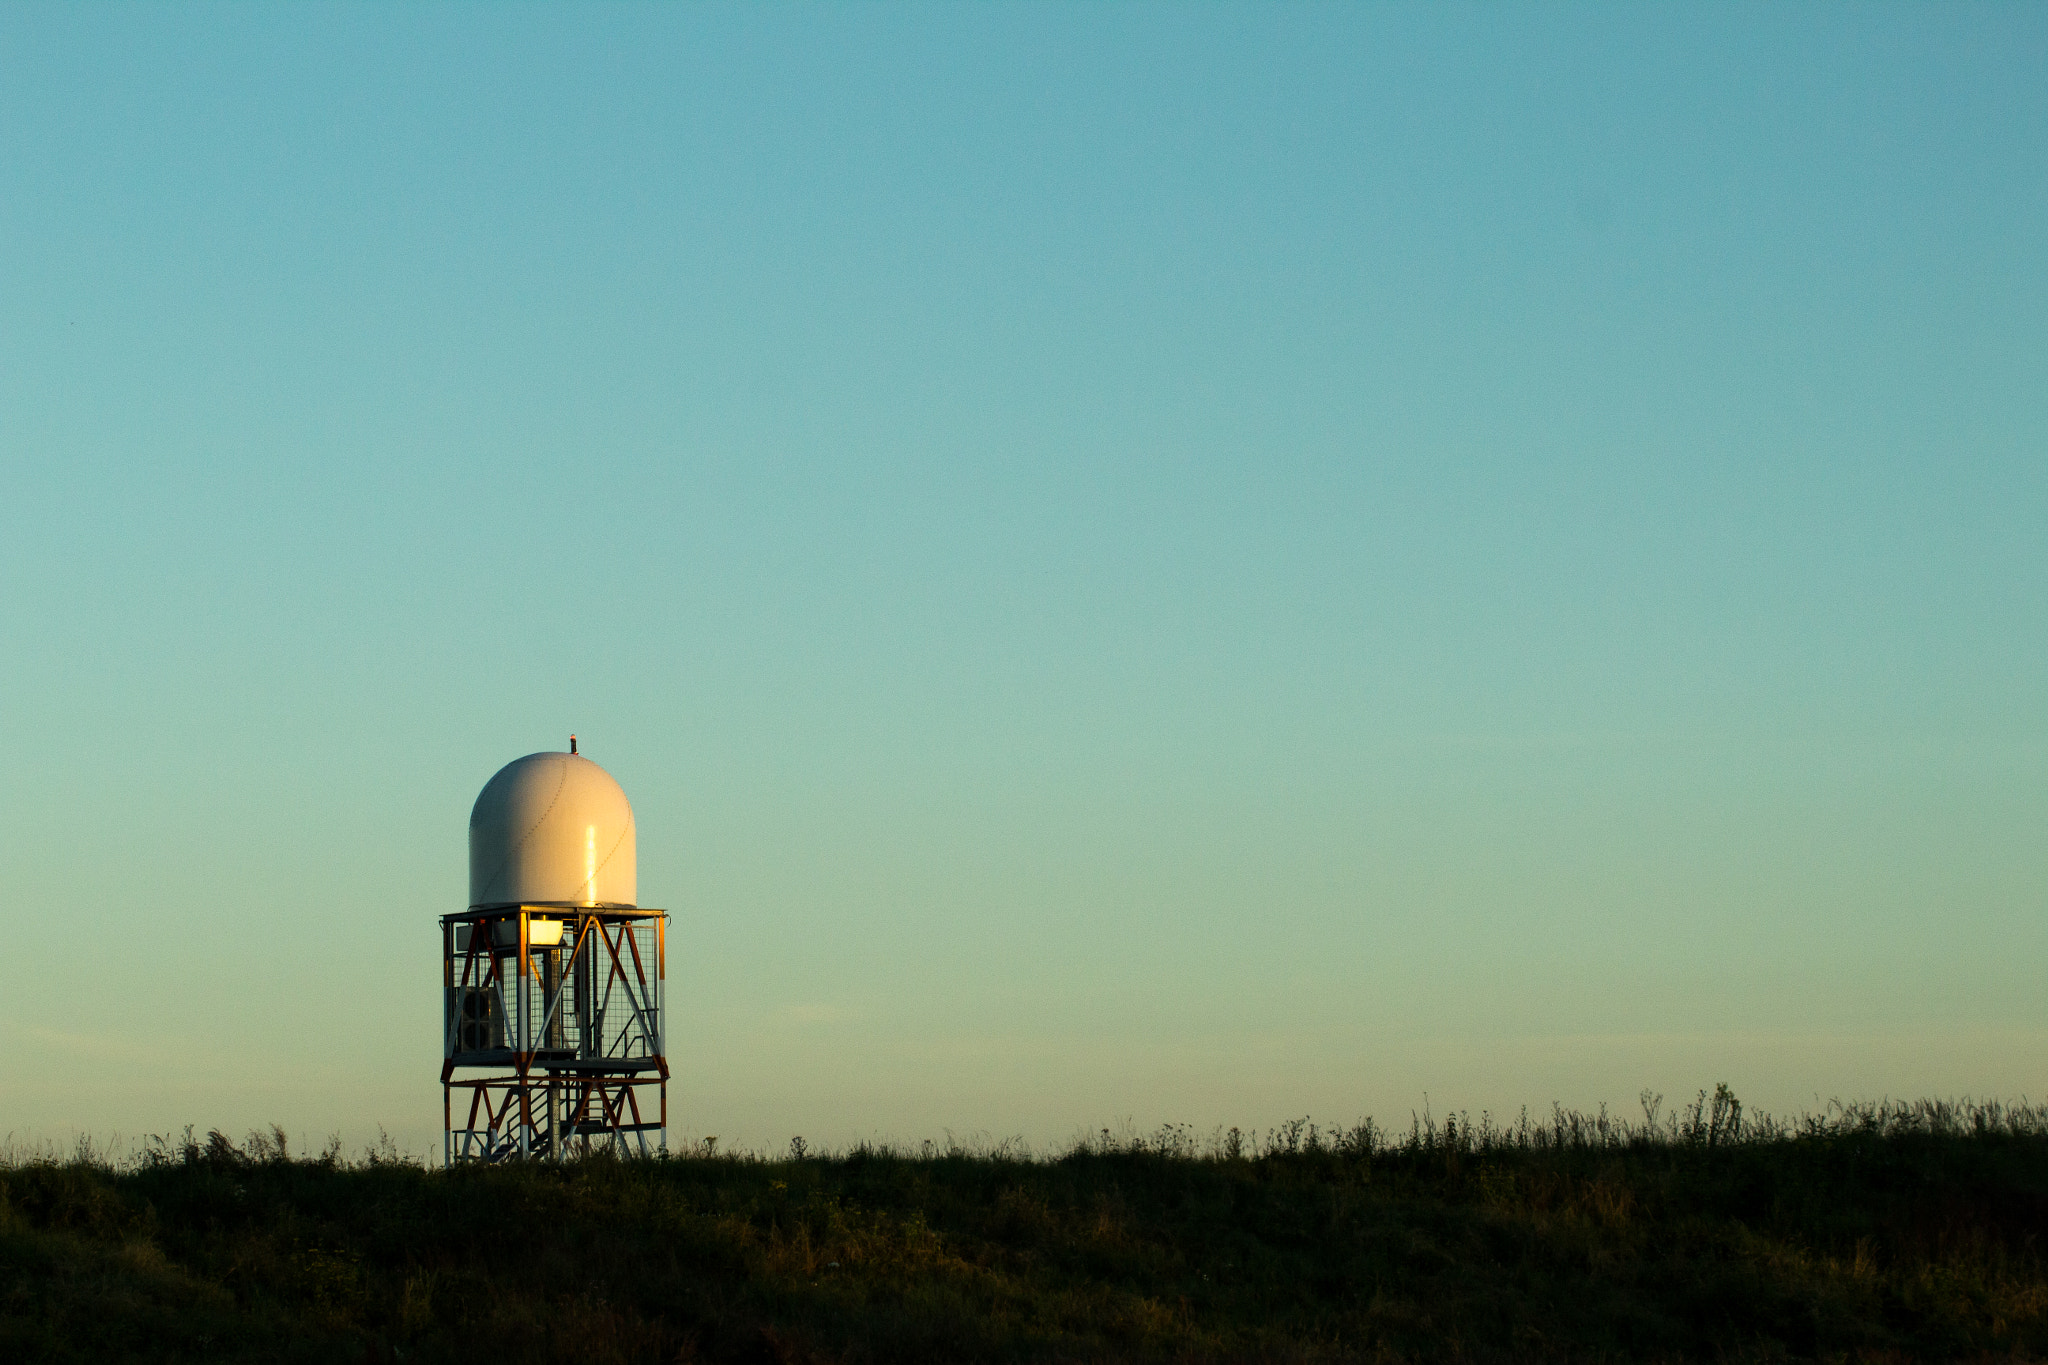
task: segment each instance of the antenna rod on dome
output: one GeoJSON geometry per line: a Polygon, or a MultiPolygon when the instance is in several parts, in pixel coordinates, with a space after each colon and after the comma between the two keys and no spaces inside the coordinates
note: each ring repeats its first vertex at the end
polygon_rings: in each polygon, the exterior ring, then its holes
{"type": "Polygon", "coordinates": [[[570,737],[570,753],[575,756],[578,752],[576,737],[573,733],[570,737]]]}

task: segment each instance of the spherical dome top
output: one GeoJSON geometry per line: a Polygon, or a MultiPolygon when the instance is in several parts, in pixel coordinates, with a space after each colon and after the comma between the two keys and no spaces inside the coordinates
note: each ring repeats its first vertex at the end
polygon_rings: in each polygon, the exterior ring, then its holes
{"type": "Polygon", "coordinates": [[[542,752],[520,758],[502,768],[484,787],[473,808],[469,825],[471,906],[514,904],[636,905],[636,854],[634,818],[629,802],[617,782],[600,766],[576,753],[542,752]]]}

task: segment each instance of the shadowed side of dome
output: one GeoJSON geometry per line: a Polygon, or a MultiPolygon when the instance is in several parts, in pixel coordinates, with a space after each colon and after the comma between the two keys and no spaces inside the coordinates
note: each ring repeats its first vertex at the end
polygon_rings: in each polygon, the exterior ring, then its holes
{"type": "Polygon", "coordinates": [[[632,809],[619,784],[602,767],[576,753],[542,752],[510,762],[489,780],[475,802],[469,824],[471,906],[530,904],[633,906],[637,898],[635,830],[632,809]]]}

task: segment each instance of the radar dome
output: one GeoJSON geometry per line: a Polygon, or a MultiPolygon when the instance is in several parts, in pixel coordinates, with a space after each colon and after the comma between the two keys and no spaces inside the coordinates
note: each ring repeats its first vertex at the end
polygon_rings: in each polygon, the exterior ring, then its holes
{"type": "Polygon", "coordinates": [[[473,808],[469,826],[471,907],[524,904],[634,906],[637,900],[634,814],[621,787],[603,768],[577,753],[540,752],[517,759],[499,770],[484,787],[473,808]]]}

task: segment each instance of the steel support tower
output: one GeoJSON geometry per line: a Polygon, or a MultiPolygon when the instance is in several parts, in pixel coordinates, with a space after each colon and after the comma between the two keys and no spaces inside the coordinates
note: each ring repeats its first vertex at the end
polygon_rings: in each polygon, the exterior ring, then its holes
{"type": "Polygon", "coordinates": [[[664,1040],[666,910],[633,907],[520,904],[479,907],[443,917],[445,1161],[449,1162],[560,1158],[602,1150],[643,1155],[666,1151],[668,1069],[664,1040]]]}

